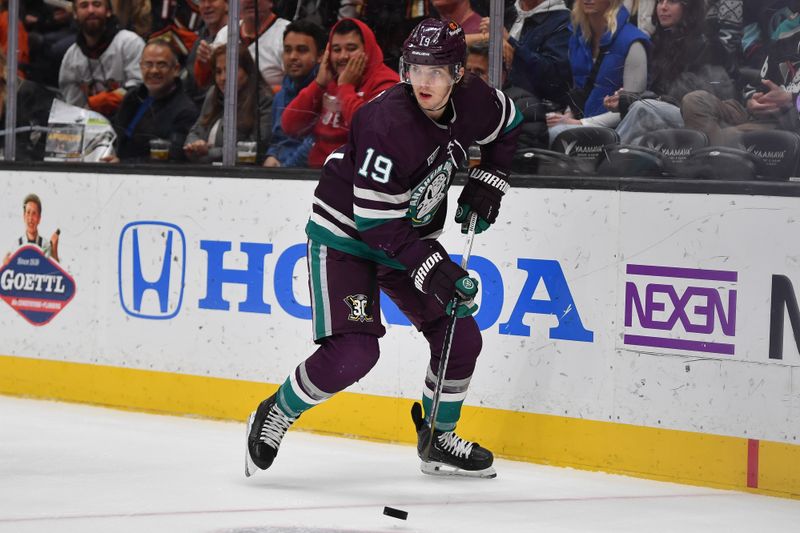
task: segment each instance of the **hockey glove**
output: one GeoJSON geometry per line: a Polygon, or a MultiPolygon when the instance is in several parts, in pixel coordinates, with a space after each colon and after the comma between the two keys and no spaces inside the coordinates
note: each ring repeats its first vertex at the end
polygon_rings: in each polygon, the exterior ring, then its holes
{"type": "Polygon", "coordinates": [[[474,298],[478,291],[478,281],[470,276],[466,271],[450,260],[441,246],[435,246],[432,251],[411,274],[414,280],[415,287],[423,293],[432,295],[448,315],[452,314],[452,304],[455,295],[459,298],[455,311],[456,316],[460,318],[470,316],[478,310],[478,305],[474,302],[474,298]]]}
{"type": "Polygon", "coordinates": [[[510,187],[504,176],[499,175],[475,166],[469,173],[469,178],[459,198],[455,221],[462,224],[461,232],[466,234],[468,230],[468,223],[472,210],[478,215],[475,232],[477,234],[486,230],[497,218],[502,197],[510,187]]]}

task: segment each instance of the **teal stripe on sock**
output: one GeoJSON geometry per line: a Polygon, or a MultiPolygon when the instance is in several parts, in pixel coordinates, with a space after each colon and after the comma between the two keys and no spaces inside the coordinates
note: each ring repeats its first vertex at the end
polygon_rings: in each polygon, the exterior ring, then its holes
{"type": "MultiPolygon", "coordinates": [[[[435,429],[443,431],[451,431],[455,429],[457,423],[460,418],[461,408],[464,401],[450,402],[440,401],[436,420],[435,429]]],[[[423,394],[422,402],[426,421],[430,419],[430,412],[432,408],[432,400],[423,394]]]]}
{"type": "Polygon", "coordinates": [[[314,404],[310,404],[303,401],[295,392],[290,378],[287,378],[278,391],[277,404],[282,411],[289,417],[296,418],[301,414],[314,406],[314,404]]]}

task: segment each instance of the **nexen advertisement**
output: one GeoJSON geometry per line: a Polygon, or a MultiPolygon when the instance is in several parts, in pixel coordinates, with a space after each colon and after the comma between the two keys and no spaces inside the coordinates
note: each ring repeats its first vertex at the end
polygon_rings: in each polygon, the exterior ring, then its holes
{"type": "MultiPolygon", "coordinates": [[[[196,242],[205,257],[205,295],[195,303],[198,309],[212,311],[271,314],[278,308],[287,315],[304,320],[311,320],[311,306],[299,302],[297,296],[307,293],[307,280],[295,275],[295,269],[306,257],[306,243],[302,242],[277,250],[272,243],[242,242],[207,240],[192,241],[190,236],[188,242],[196,242]],[[234,306],[224,295],[225,286],[239,286],[244,290],[245,298],[234,306]],[[233,253],[244,257],[244,268],[225,267],[226,259],[233,253]],[[273,283],[275,302],[265,301],[265,283],[273,283]]],[[[556,318],[557,325],[548,329],[548,338],[591,343],[594,333],[584,325],[580,313],[580,303],[575,301],[559,261],[527,258],[517,258],[517,267],[525,274],[525,282],[515,294],[506,295],[501,270],[487,258],[474,255],[470,259],[469,269],[481,280],[480,309],[475,317],[482,330],[494,329],[500,335],[531,336],[531,327],[523,322],[527,314],[546,315],[556,318]],[[509,316],[501,316],[506,298],[513,298],[514,304],[509,316]],[[535,296],[537,290],[545,292],[546,298],[535,296]]],[[[132,317],[151,320],[178,319],[183,304],[186,279],[187,237],[179,225],[164,221],[138,221],[127,223],[119,233],[118,274],[120,301],[123,311],[132,317]]],[[[381,306],[386,324],[406,326],[412,325],[388,297],[382,294],[381,306]]],[[[452,255],[453,261],[460,262],[460,256],[452,255]]]]}
{"type": "Polygon", "coordinates": [[[625,332],[623,340],[626,345],[661,348],[671,350],[726,355],[735,355],[736,310],[737,296],[736,284],[738,277],[737,272],[688,268],[671,266],[628,264],[626,268],[624,324],[625,332]]]}

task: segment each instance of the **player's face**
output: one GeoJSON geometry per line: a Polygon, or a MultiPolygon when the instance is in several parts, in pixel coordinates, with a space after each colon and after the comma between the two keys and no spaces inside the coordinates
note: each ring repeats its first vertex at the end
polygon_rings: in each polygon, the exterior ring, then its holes
{"type": "Polygon", "coordinates": [[[215,26],[221,23],[227,13],[228,9],[226,0],[199,0],[199,6],[200,16],[207,26],[215,26]]]}
{"type": "Polygon", "coordinates": [[[481,78],[484,82],[489,83],[488,75],[489,65],[488,57],[478,54],[471,53],[467,55],[466,70],[481,78]]]}
{"type": "Polygon", "coordinates": [[[158,98],[168,93],[171,89],[179,73],[180,68],[174,57],[169,50],[162,46],[157,46],[151,45],[144,48],[140,65],[144,84],[148,90],[149,95],[158,98]]]}
{"type": "Polygon", "coordinates": [[[358,32],[354,31],[346,34],[334,34],[331,39],[330,44],[330,60],[334,70],[337,75],[343,71],[352,55],[358,52],[364,52],[364,44],[361,36],[358,32]]]}
{"type": "Polygon", "coordinates": [[[292,78],[298,80],[303,78],[309,74],[314,67],[321,59],[320,51],[318,51],[313,37],[302,33],[294,32],[288,32],[284,38],[283,59],[285,72],[292,78]]]}
{"type": "Polygon", "coordinates": [[[439,118],[450,95],[454,81],[449,66],[445,65],[421,65],[409,64],[408,69],[408,78],[413,88],[414,94],[419,105],[431,118],[439,118]]]}
{"type": "Polygon", "coordinates": [[[40,212],[36,202],[29,202],[25,204],[24,209],[23,216],[27,234],[35,237],[38,233],[38,226],[40,222],[40,212]]]}
{"type": "Polygon", "coordinates": [[[79,0],[74,4],[75,8],[74,15],[78,25],[84,33],[95,36],[101,34],[105,28],[106,21],[111,15],[107,4],[108,0],[79,0]]]}
{"type": "MultiPolygon", "coordinates": [[[[226,54],[221,54],[217,57],[214,75],[215,79],[215,83],[219,91],[224,93],[226,80],[226,54]]],[[[237,87],[240,89],[246,85],[247,81],[247,72],[241,67],[239,66],[237,76],[237,87]]]]}
{"type": "Polygon", "coordinates": [[[659,0],[657,7],[657,17],[660,25],[665,28],[671,28],[680,22],[683,16],[683,4],[678,0],[659,0]]]}

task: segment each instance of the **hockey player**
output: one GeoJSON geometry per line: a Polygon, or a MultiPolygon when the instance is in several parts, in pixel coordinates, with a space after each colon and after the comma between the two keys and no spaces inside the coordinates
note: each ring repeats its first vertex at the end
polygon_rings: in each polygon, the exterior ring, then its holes
{"type": "MultiPolygon", "coordinates": [[[[492,452],[457,435],[454,431],[482,343],[479,329],[473,317],[478,282],[451,260],[437,239],[445,223],[447,191],[457,168],[467,161],[467,147],[476,141],[481,147],[481,164],[470,170],[468,182],[460,197],[456,219],[463,227],[473,211],[478,215],[476,232],[485,231],[496,219],[502,196],[508,189],[508,171],[515,148],[521,118],[510,99],[471,74],[465,74],[466,45],[463,30],[455,23],[427,18],[418,24],[404,43],[400,66],[401,82],[364,105],[354,117],[347,143],[327,157],[315,195],[311,217],[306,227],[314,339],[321,346],[295,369],[274,395],[263,401],[249,419],[245,475],[271,466],[286,430],[302,413],[364,377],[379,359],[379,339],[386,331],[380,320],[379,288],[385,291],[429,342],[431,355],[424,386],[423,407],[428,417],[452,298],[458,294],[457,321],[430,453],[422,465],[422,472],[494,477],[492,452]]],[[[430,426],[417,402],[411,412],[418,435],[419,457],[430,439],[430,426]]]]}

